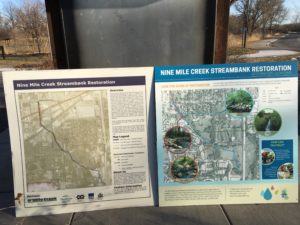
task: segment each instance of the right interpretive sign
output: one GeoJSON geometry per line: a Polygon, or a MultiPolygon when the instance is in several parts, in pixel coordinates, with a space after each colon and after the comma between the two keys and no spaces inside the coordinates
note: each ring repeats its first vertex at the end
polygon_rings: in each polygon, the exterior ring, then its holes
{"type": "Polygon", "coordinates": [[[298,202],[298,74],[297,62],[239,64],[188,66],[168,66],[155,68],[156,107],[159,202],[160,206],[216,204],[267,203],[279,203],[298,202]]]}

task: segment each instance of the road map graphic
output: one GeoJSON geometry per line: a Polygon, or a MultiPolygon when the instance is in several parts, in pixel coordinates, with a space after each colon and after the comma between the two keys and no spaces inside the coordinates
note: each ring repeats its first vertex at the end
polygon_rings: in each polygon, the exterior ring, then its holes
{"type": "Polygon", "coordinates": [[[259,94],[258,88],[247,88],[243,90],[232,88],[226,89],[207,89],[163,90],[161,93],[162,117],[162,126],[164,138],[164,182],[168,183],[172,182],[185,183],[196,181],[202,182],[206,181],[239,180],[258,180],[260,175],[259,170],[259,138],[254,126],[254,120],[258,107],[257,99],[259,94]]]}
{"type": "Polygon", "coordinates": [[[106,89],[95,91],[72,91],[21,93],[18,94],[19,109],[23,134],[23,138],[26,178],[27,192],[35,192],[104,186],[111,185],[112,181],[111,170],[110,141],[110,136],[107,93],[106,89]]]}

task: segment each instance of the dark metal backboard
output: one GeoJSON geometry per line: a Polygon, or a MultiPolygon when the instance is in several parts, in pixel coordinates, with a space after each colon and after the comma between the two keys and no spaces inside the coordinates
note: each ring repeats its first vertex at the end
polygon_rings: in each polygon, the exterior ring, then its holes
{"type": "Polygon", "coordinates": [[[213,53],[215,28],[216,0],[83,0],[59,0],[59,13],[62,26],[62,37],[66,67],[71,68],[112,67],[167,65],[213,63],[213,53]]]}

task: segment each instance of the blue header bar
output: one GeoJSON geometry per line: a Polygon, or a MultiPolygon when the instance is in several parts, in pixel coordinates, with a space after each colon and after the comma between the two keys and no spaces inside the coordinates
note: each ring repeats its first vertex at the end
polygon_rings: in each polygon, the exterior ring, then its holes
{"type": "Polygon", "coordinates": [[[248,79],[271,78],[298,77],[298,61],[290,61],[288,62],[279,62],[257,63],[233,64],[221,64],[203,65],[181,66],[161,66],[155,67],[155,82],[165,82],[188,81],[194,81],[217,80],[248,79]]]}

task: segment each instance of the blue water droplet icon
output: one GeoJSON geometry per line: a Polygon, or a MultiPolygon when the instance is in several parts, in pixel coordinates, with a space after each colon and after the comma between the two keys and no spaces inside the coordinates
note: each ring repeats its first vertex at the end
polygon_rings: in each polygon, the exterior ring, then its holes
{"type": "Polygon", "coordinates": [[[272,198],[272,194],[269,188],[267,188],[264,193],[264,196],[263,196],[265,200],[271,200],[272,198]]]}

